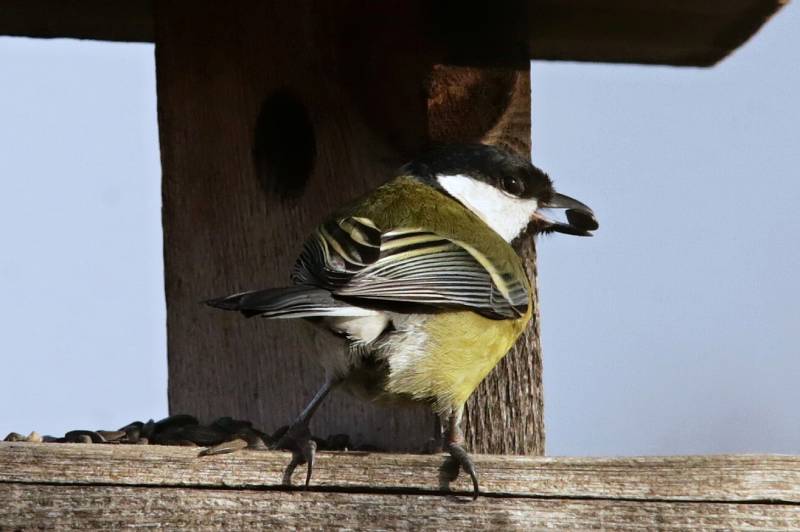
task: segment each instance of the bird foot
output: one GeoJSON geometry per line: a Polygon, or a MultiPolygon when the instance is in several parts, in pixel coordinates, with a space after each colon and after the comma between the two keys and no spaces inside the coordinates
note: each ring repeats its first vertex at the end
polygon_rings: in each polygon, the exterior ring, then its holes
{"type": "Polygon", "coordinates": [[[309,486],[313,468],[315,455],[317,446],[315,441],[311,437],[311,433],[306,423],[299,423],[291,426],[286,432],[276,443],[271,446],[272,449],[280,449],[292,451],[292,459],[285,469],[282,480],[282,484],[286,486],[291,486],[292,482],[291,478],[297,466],[307,464],[305,487],[309,486]]]}
{"type": "MultiPolygon", "coordinates": [[[[448,443],[447,449],[452,459],[460,469],[462,469],[470,476],[473,486],[473,499],[477,499],[479,492],[479,485],[475,468],[473,463],[470,457],[463,447],[463,446],[457,443],[448,443]]],[[[456,477],[458,472],[456,468],[456,477]]]]}

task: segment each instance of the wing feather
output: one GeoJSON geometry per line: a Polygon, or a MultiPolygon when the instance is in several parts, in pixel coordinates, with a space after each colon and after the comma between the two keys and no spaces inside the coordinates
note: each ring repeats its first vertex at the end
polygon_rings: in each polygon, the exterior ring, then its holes
{"type": "Polygon", "coordinates": [[[452,308],[467,308],[492,318],[518,318],[526,313],[529,302],[527,285],[512,274],[499,271],[492,261],[473,246],[421,229],[396,229],[383,233],[370,221],[364,218],[351,217],[324,223],[307,242],[293,272],[293,279],[296,284],[322,287],[341,297],[415,304],[452,308]]]}

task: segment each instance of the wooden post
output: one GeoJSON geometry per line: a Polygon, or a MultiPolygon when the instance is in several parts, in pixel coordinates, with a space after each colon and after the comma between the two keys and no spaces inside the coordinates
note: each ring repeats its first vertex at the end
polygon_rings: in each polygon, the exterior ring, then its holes
{"type": "MultiPolygon", "coordinates": [[[[431,141],[481,141],[501,144],[528,155],[530,130],[528,69],[451,66],[449,53],[432,31],[428,3],[411,1],[377,2],[245,1],[226,3],[207,1],[157,2],[155,11],[157,76],[163,176],[163,206],[169,362],[170,411],[192,413],[204,418],[226,415],[249,419],[268,432],[290,421],[323,381],[322,373],[314,361],[315,353],[338,347],[332,339],[305,323],[249,319],[203,307],[201,300],[235,291],[288,284],[288,274],[307,234],[331,209],[385,181],[393,171],[431,141]]],[[[468,404],[466,427],[473,452],[543,453],[541,368],[536,321],[514,352],[494,371],[468,404]]],[[[420,450],[431,435],[432,417],[426,410],[387,410],[335,393],[316,415],[311,427],[316,434],[348,433],[354,441],[393,450],[420,450]]],[[[530,274],[535,274],[533,246],[525,250],[530,274]]]]}

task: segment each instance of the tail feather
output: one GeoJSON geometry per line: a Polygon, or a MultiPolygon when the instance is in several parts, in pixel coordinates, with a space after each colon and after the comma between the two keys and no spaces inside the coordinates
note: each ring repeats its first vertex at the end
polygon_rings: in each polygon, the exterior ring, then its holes
{"type": "Polygon", "coordinates": [[[321,316],[361,316],[374,314],[375,311],[355,306],[334,298],[330,292],[319,288],[303,286],[297,286],[244,292],[206,301],[206,304],[220,309],[238,311],[247,317],[258,316],[270,318],[299,318],[321,316]]]}

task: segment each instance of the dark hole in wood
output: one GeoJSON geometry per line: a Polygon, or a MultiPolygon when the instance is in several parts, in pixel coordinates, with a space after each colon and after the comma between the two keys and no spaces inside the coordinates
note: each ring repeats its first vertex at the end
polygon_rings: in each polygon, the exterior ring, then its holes
{"type": "Polygon", "coordinates": [[[287,90],[281,89],[273,93],[265,99],[257,118],[254,137],[253,154],[258,179],[266,193],[277,193],[284,197],[299,197],[302,193],[313,169],[316,152],[316,142],[313,126],[305,106],[287,90]]]}

